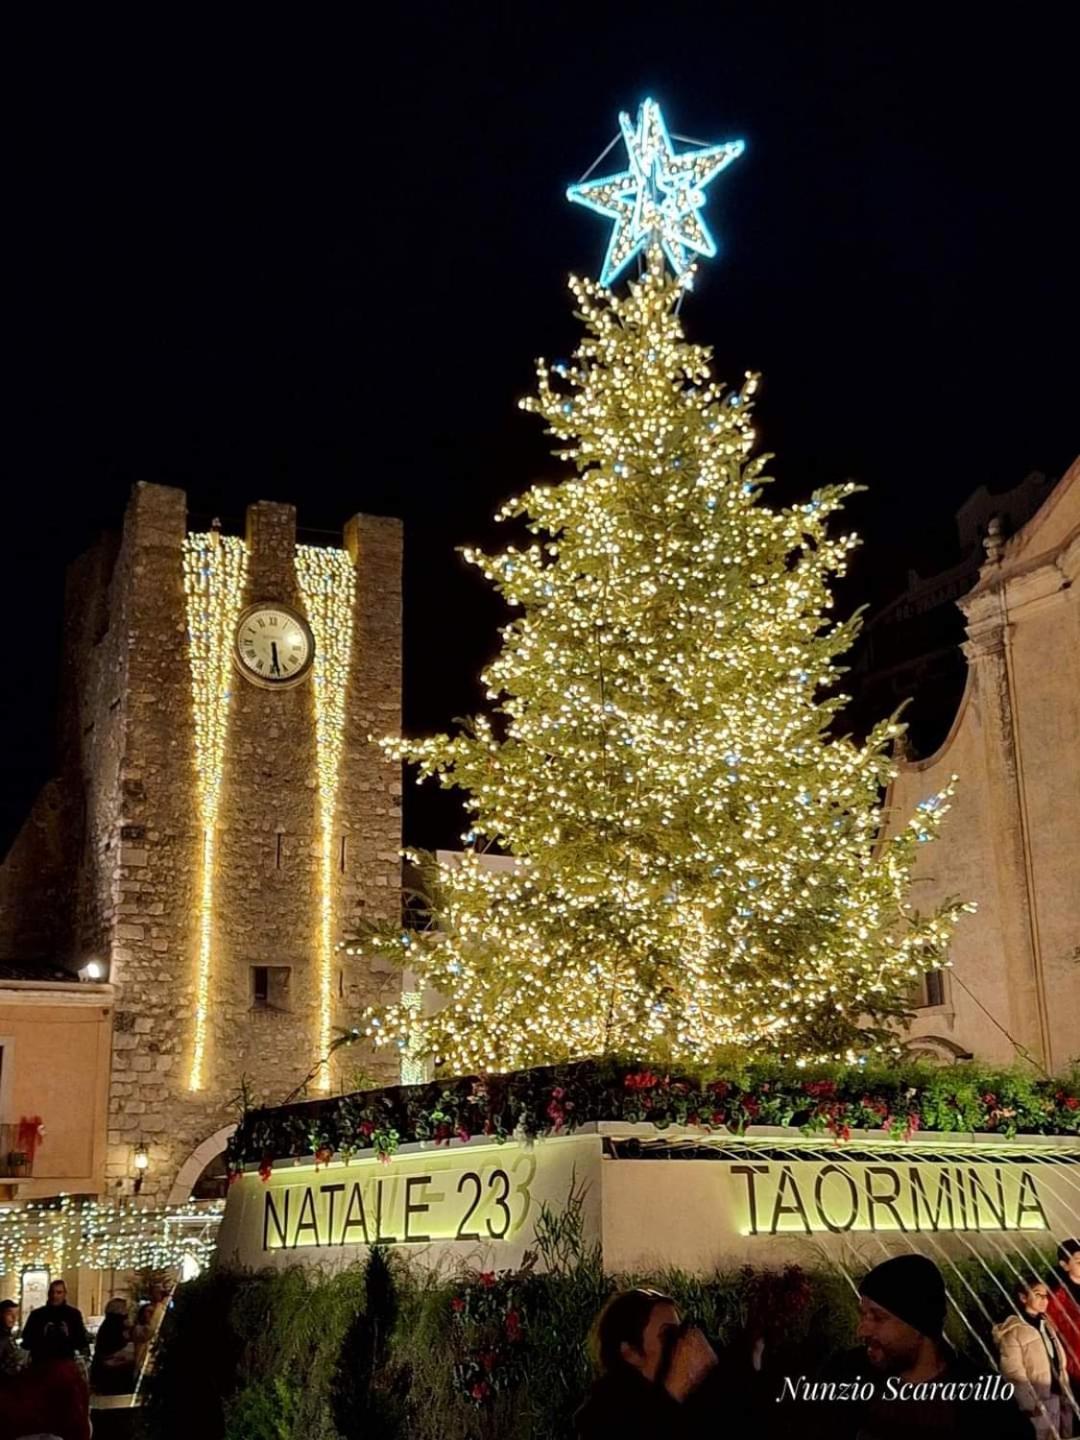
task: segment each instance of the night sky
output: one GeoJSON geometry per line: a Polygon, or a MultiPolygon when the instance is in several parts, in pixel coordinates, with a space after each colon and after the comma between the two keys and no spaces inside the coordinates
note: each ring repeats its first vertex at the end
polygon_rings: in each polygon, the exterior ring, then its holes
{"type": "MultiPolygon", "coordinates": [[[[476,674],[493,651],[502,611],[454,547],[495,538],[494,507],[538,478],[556,476],[538,421],[517,411],[537,354],[568,356],[578,339],[563,282],[570,269],[598,273],[607,225],[562,197],[617,132],[617,112],[654,95],[676,132],[716,142],[742,135],[748,152],[711,186],[707,217],[723,248],[683,310],[691,338],[713,345],[718,376],[765,373],[758,428],[787,501],[820,484],[852,477],[870,487],[847,512],[867,541],[842,595],[845,606],[889,596],[910,564],[926,573],[949,558],[955,507],[979,484],[1005,490],[1034,468],[1059,476],[1080,449],[1080,300],[1074,208],[1080,162],[1075,36],[1066,5],[1026,4],[1007,25],[984,6],[484,5],[419,4],[317,29],[302,9],[282,28],[256,10],[243,34],[187,26],[52,28],[9,48],[4,336],[9,358],[3,441],[6,534],[1,837],[8,837],[49,772],[64,564],[120,517],[131,483],[143,479],[185,487],[193,519],[239,526],[246,504],[260,498],[295,501],[302,531],[335,530],[357,509],[400,516],[406,523],[406,728],[421,734],[479,706],[476,674]]],[[[460,826],[448,802],[408,788],[408,839],[451,844],[460,826]]]]}

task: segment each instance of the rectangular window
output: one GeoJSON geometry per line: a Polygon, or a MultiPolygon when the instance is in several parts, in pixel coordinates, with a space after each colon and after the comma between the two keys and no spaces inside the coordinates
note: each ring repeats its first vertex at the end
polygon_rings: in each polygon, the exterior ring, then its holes
{"type": "Polygon", "coordinates": [[[289,985],[291,974],[291,966],[252,966],[251,971],[252,979],[251,1004],[253,1009],[267,1009],[285,1011],[289,1010],[289,985]]]}
{"type": "Polygon", "coordinates": [[[940,969],[925,973],[925,991],[926,995],[925,1004],[929,1006],[941,1006],[945,1004],[945,985],[944,974],[940,969]]]}

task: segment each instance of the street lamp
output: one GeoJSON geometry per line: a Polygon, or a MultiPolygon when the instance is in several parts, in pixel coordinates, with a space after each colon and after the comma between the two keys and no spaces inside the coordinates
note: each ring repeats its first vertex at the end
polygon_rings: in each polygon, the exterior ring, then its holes
{"type": "Polygon", "coordinates": [[[137,1196],[141,1191],[144,1178],[149,1166],[149,1154],[146,1145],[141,1142],[135,1147],[133,1154],[133,1162],[136,1173],[134,1184],[134,1192],[137,1196]]]}

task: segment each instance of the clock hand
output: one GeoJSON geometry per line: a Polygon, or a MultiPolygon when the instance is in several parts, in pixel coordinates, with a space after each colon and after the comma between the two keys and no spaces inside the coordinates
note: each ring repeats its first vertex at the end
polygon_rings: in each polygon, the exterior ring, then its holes
{"type": "Polygon", "coordinates": [[[280,674],[280,669],[279,665],[277,647],[276,642],[271,642],[272,657],[271,674],[280,674]]]}

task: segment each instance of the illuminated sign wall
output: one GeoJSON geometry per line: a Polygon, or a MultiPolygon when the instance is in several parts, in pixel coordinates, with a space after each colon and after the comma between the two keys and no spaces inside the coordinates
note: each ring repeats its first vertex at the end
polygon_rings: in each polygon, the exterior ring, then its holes
{"type": "Polygon", "coordinates": [[[840,1233],[855,1231],[913,1233],[946,1231],[1045,1230],[1049,1227],[1034,1171],[1021,1165],[979,1163],[947,1164],[928,1162],[847,1164],[840,1162],[753,1163],[730,1164],[729,1177],[745,1181],[745,1193],[735,1201],[742,1235],[840,1233]]]}
{"type": "Polygon", "coordinates": [[[573,1193],[581,1197],[587,1236],[599,1237],[599,1176],[601,1141],[595,1136],[553,1138],[535,1146],[481,1144],[400,1155],[385,1165],[372,1158],[343,1163],[276,1170],[266,1183],[250,1173],[231,1188],[219,1242],[218,1257],[247,1266],[290,1265],[299,1261],[333,1265],[352,1262],[370,1246],[378,1244],[408,1247],[433,1263],[448,1254],[488,1269],[518,1266],[535,1240],[535,1220],[542,1203],[563,1210],[573,1193]]]}
{"type": "Polygon", "coordinates": [[[535,1145],[479,1143],[400,1154],[384,1165],[373,1159],[275,1170],[265,1185],[255,1174],[246,1174],[230,1193],[219,1243],[219,1257],[248,1266],[349,1263],[377,1243],[405,1248],[428,1264],[450,1259],[487,1269],[513,1268],[534,1245],[536,1219],[542,1204],[561,1212],[575,1195],[581,1204],[587,1238],[601,1241],[606,1270],[633,1273],[676,1267],[700,1274],[740,1264],[819,1263],[832,1257],[850,1264],[875,1263],[886,1253],[915,1249],[944,1263],[958,1255],[999,1255],[1073,1234],[1076,1229],[1074,1201],[1080,1193],[1080,1147],[1047,1143],[1035,1153],[1019,1145],[956,1146],[950,1151],[865,1145],[851,1161],[843,1147],[732,1142],[719,1158],[613,1158],[599,1133],[539,1140],[535,1145]]]}

